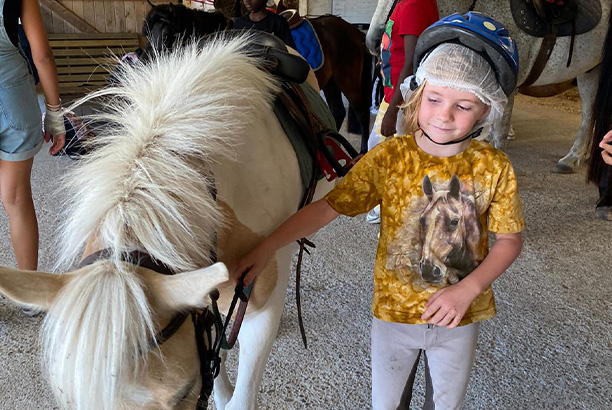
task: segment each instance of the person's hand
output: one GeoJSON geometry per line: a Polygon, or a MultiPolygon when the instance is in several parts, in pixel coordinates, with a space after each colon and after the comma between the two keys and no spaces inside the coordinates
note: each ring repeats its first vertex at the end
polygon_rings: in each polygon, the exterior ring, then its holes
{"type": "Polygon", "coordinates": [[[60,105],[55,106],[51,106],[47,104],[46,107],[44,123],[44,139],[48,144],[53,134],[53,142],[49,150],[49,154],[54,155],[60,151],[65,146],[65,135],[66,131],[65,127],[63,111],[60,105]]]}
{"type": "Polygon", "coordinates": [[[272,253],[267,250],[261,243],[260,245],[247,254],[238,262],[236,267],[232,273],[231,278],[234,283],[238,283],[242,275],[247,271],[248,271],[244,279],[243,283],[246,288],[261,272],[264,268],[272,255],[272,253]]]}
{"type": "Polygon", "coordinates": [[[462,281],[455,284],[439,290],[425,303],[426,309],[420,318],[431,324],[439,326],[444,326],[450,329],[458,326],[469,307],[471,303],[478,294],[476,290],[471,290],[466,286],[462,285],[462,281]]]}
{"type": "Polygon", "coordinates": [[[396,132],[396,127],[398,111],[389,107],[386,112],[381,123],[381,134],[386,137],[393,136],[396,132]]]}
{"type": "Polygon", "coordinates": [[[603,150],[601,154],[603,159],[606,164],[611,165],[612,165],[612,130],[610,130],[602,139],[602,140],[599,145],[599,147],[603,150]]]}
{"type": "MultiPolygon", "coordinates": [[[[58,135],[53,137],[52,143],[50,148],[49,149],[49,153],[50,155],[54,155],[58,153],[65,145],[65,134],[60,134],[58,135]]],[[[51,135],[49,132],[45,132],[44,139],[47,144],[51,139],[51,135]]]]}

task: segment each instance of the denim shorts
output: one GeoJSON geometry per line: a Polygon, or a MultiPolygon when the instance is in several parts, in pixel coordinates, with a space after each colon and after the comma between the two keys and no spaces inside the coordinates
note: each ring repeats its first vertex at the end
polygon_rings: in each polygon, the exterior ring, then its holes
{"type": "Polygon", "coordinates": [[[41,114],[32,77],[28,75],[16,81],[5,84],[0,84],[0,160],[11,161],[21,161],[33,158],[43,145],[41,114]]]}

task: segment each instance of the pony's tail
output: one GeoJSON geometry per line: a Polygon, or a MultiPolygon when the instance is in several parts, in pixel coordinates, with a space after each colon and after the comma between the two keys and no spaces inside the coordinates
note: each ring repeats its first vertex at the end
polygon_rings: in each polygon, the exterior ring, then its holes
{"type": "MultiPolygon", "coordinates": [[[[589,129],[592,133],[590,154],[587,177],[588,181],[598,184],[606,168],[609,167],[603,160],[601,156],[602,149],[598,146],[604,135],[609,131],[612,124],[612,78],[609,74],[612,70],[612,12],[609,20],[608,31],[603,45],[602,54],[602,62],[600,66],[600,77],[592,111],[593,115],[589,129]]],[[[612,172],[608,172],[609,183],[612,183],[612,172]]]]}
{"type": "Polygon", "coordinates": [[[97,410],[117,408],[128,380],[134,376],[150,348],[150,342],[155,332],[146,296],[137,275],[128,271],[127,265],[118,266],[108,261],[94,266],[88,271],[74,277],[61,292],[45,319],[41,331],[43,354],[43,365],[49,373],[52,390],[61,408],[97,410]]]}

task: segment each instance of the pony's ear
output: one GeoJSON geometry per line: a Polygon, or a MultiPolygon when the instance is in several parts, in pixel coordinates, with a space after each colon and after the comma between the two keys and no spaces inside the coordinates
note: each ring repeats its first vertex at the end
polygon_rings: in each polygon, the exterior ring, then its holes
{"type": "Polygon", "coordinates": [[[161,301],[171,310],[189,310],[195,308],[204,308],[207,304],[207,295],[222,283],[229,280],[229,274],[226,266],[222,263],[217,263],[208,267],[189,272],[186,272],[170,276],[157,274],[149,284],[150,290],[154,293],[156,300],[161,301]]]}
{"type": "Polygon", "coordinates": [[[155,6],[151,1],[152,0],[147,0],[147,3],[151,6],[152,10],[155,6]]]}
{"type": "Polygon", "coordinates": [[[430,201],[432,200],[433,196],[433,187],[428,175],[426,175],[423,180],[423,184],[422,185],[424,194],[425,194],[430,201]]]}
{"type": "Polygon", "coordinates": [[[60,290],[67,284],[72,277],[71,275],[61,275],[32,271],[18,270],[2,267],[0,267],[0,293],[9,299],[19,304],[34,306],[46,310],[50,308],[60,290]]]}
{"type": "Polygon", "coordinates": [[[450,184],[449,195],[454,198],[457,199],[459,198],[460,190],[460,181],[457,175],[453,174],[451,178],[450,184]]]}

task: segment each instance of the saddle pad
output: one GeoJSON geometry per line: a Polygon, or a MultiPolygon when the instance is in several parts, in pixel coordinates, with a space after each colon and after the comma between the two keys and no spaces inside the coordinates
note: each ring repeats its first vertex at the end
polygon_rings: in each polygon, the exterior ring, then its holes
{"type": "Polygon", "coordinates": [[[320,42],[316,33],[311,23],[307,19],[303,19],[302,23],[291,29],[291,34],[300,55],[306,59],[314,71],[318,70],[324,63],[324,58],[320,42]]]}
{"type": "MultiPolygon", "coordinates": [[[[303,187],[307,189],[312,177],[314,171],[313,166],[313,159],[310,154],[305,139],[310,138],[309,131],[303,131],[293,120],[287,108],[277,99],[274,104],[274,112],[291,143],[297,156],[303,187]]],[[[298,84],[307,97],[313,113],[331,130],[336,130],[335,121],[327,105],[319,93],[307,84],[298,84]]]]}
{"type": "MultiPolygon", "coordinates": [[[[538,16],[533,4],[530,0],[510,0],[512,14],[515,22],[519,28],[531,36],[540,37],[544,37],[547,33],[549,29],[547,23],[538,16]]],[[[577,2],[578,8],[578,14],[575,21],[576,27],[575,35],[586,33],[595,27],[599,22],[601,18],[602,12],[600,0],[580,0],[577,2]]],[[[570,36],[572,33],[572,21],[559,25],[557,37],[570,36]]]]}

